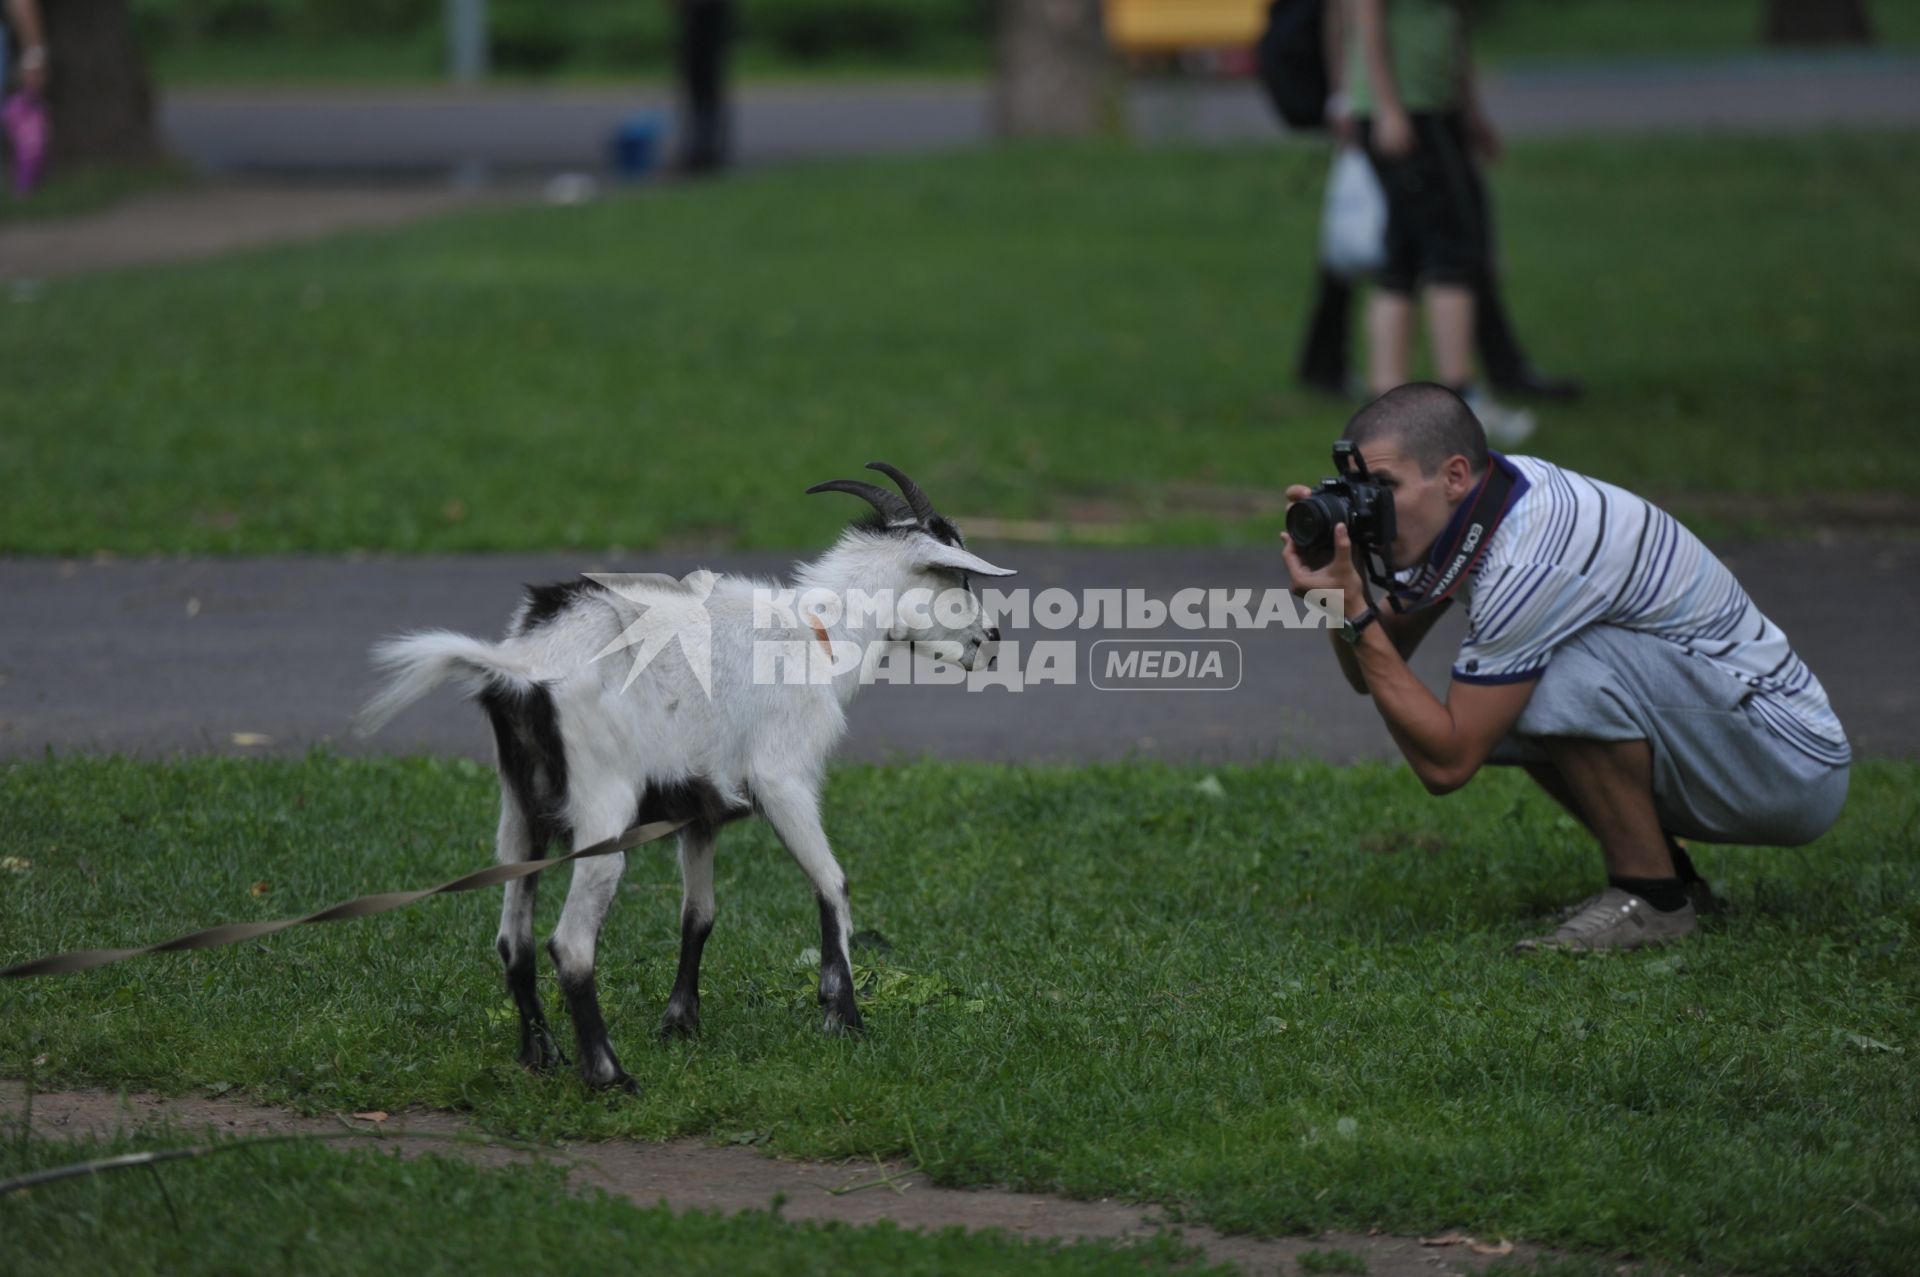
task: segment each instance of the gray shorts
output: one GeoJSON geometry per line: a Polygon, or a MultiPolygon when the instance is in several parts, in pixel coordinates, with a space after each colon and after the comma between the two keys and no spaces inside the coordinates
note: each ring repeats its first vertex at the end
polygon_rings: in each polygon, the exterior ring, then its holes
{"type": "Polygon", "coordinates": [[[1497,745],[1489,761],[1495,764],[1547,763],[1539,737],[1566,737],[1603,741],[1647,740],[1652,748],[1654,803],[1665,831],[1699,841],[1785,846],[1807,843],[1827,831],[1839,815],[1848,789],[1849,767],[1833,767],[1805,755],[1769,730],[1747,707],[1748,688],[1709,661],[1661,638],[1602,624],[1588,628],[1557,648],[1511,733],[1497,745]]]}

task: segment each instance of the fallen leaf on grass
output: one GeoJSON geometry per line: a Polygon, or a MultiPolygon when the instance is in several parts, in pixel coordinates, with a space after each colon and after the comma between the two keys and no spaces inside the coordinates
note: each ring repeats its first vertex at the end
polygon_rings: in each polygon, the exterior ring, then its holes
{"type": "Polygon", "coordinates": [[[32,1064],[36,1067],[45,1066],[49,1061],[50,1057],[47,1053],[43,1053],[36,1056],[32,1059],[32,1064]]]}
{"type": "Polygon", "coordinates": [[[387,1121],[390,1116],[388,1112],[377,1110],[358,1112],[351,1114],[354,1118],[378,1124],[387,1121]]]}
{"type": "Polygon", "coordinates": [[[1900,1054],[1905,1052],[1902,1047],[1884,1042],[1861,1034],[1846,1031],[1844,1035],[1849,1042],[1860,1050],[1868,1052],[1882,1052],[1900,1054]]]}
{"type": "Polygon", "coordinates": [[[256,898],[264,896],[270,892],[271,886],[269,882],[265,881],[257,881],[250,886],[250,894],[256,898]]]}
{"type": "Polygon", "coordinates": [[[24,875],[30,872],[33,866],[33,862],[27,858],[15,856],[0,857],[0,870],[18,875],[24,875]]]}

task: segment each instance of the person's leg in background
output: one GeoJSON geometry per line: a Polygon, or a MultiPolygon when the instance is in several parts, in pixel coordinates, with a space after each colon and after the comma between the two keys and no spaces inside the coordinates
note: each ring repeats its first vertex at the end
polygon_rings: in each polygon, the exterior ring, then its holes
{"type": "Polygon", "coordinates": [[[1415,155],[1385,156],[1375,147],[1371,120],[1357,122],[1357,137],[1377,175],[1387,207],[1383,264],[1375,274],[1365,313],[1367,344],[1367,392],[1375,397],[1409,380],[1414,313],[1413,296],[1421,268],[1421,211],[1418,205],[1420,187],[1417,146],[1415,155]]]}
{"type": "Polygon", "coordinates": [[[710,173],[724,168],[730,160],[730,129],[726,79],[728,49],[732,28],[732,0],[678,0],[676,7],[679,26],[679,68],[684,115],[681,148],[675,167],[688,174],[710,173]]]}
{"type": "Polygon", "coordinates": [[[1466,281],[1470,278],[1472,235],[1471,210],[1462,204],[1463,193],[1455,188],[1446,149],[1451,143],[1443,116],[1414,115],[1414,151],[1397,159],[1372,154],[1389,206],[1387,260],[1368,308],[1369,388],[1376,396],[1406,382],[1410,375],[1413,289],[1418,285],[1424,307],[1433,377],[1452,388],[1465,389],[1473,380],[1474,296],[1466,281]]]}
{"type": "Polygon", "coordinates": [[[1408,381],[1414,308],[1411,293],[1382,282],[1376,284],[1369,300],[1366,315],[1368,346],[1368,391],[1376,397],[1408,381]]]}
{"type": "Polygon", "coordinates": [[[1473,379],[1473,294],[1467,284],[1473,248],[1470,210],[1463,207],[1448,167],[1446,117],[1416,114],[1411,119],[1415,143],[1408,154],[1382,155],[1374,145],[1371,121],[1362,123],[1360,136],[1377,173],[1388,207],[1385,259],[1367,308],[1368,390],[1376,396],[1405,383],[1410,378],[1415,289],[1424,301],[1434,379],[1456,389],[1466,388],[1473,379]]]}
{"type": "Polygon", "coordinates": [[[1531,412],[1507,407],[1493,400],[1475,378],[1474,350],[1477,322],[1475,287],[1486,271],[1489,242],[1483,194],[1472,160],[1465,116],[1459,111],[1412,116],[1422,164],[1419,194],[1423,239],[1422,246],[1423,280],[1430,294],[1428,309],[1435,378],[1460,393],[1482,422],[1490,444],[1508,448],[1530,437],[1537,424],[1531,412]]]}
{"type": "Polygon", "coordinates": [[[1297,376],[1303,385],[1342,397],[1350,394],[1350,333],[1353,287],[1346,279],[1323,267],[1318,268],[1314,300],[1297,367],[1297,376]]]}
{"type": "Polygon", "coordinates": [[[1473,348],[1475,297],[1471,288],[1461,284],[1431,283],[1421,290],[1435,379],[1448,386],[1457,388],[1469,386],[1473,379],[1474,365],[1473,348]]]}

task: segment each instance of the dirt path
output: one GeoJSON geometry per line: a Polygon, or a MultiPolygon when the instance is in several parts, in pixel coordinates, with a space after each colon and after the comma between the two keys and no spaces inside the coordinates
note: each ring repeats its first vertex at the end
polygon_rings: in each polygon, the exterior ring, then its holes
{"type": "Polygon", "coordinates": [[[321,238],[352,230],[391,226],[514,198],[498,189],[475,193],[446,186],[272,187],[218,183],[193,189],[136,196],[101,212],[0,225],[0,280],[39,280],[134,266],[201,260],[268,245],[321,238]]]}
{"type": "MultiPolygon", "coordinates": [[[[1153,1211],[1115,1200],[1084,1201],[994,1189],[966,1190],[938,1187],[904,1164],[796,1162],[770,1159],[746,1147],[713,1147],[684,1139],[669,1143],[607,1142],[554,1150],[578,1185],[593,1185],[648,1207],[662,1202],[676,1210],[737,1211],[766,1208],[781,1194],[785,1219],[868,1225],[885,1220],[913,1230],[996,1229],[1027,1239],[1129,1239],[1148,1237],[1164,1227],[1153,1211]]],[[[47,1138],[99,1136],[161,1123],[228,1136],[339,1132],[340,1117],[307,1117],[240,1101],[77,1090],[34,1094],[31,1099],[32,1132],[47,1138]]],[[[1215,1260],[1254,1274],[1297,1274],[1299,1256],[1310,1250],[1341,1249],[1363,1256],[1373,1277],[1425,1277],[1480,1272],[1494,1260],[1463,1241],[1437,1247],[1399,1236],[1327,1233],[1311,1238],[1262,1239],[1224,1236],[1206,1228],[1186,1226],[1182,1236],[1215,1260]]],[[[378,1123],[347,1119],[350,1125],[383,1135],[472,1133],[476,1128],[455,1114],[404,1111],[378,1123]]],[[[524,1162],[540,1155],[480,1145],[394,1140],[394,1152],[407,1157],[430,1151],[496,1167],[524,1162]]],[[[27,1091],[20,1082],[0,1081],[0,1113],[10,1120],[27,1111],[27,1091]]],[[[1510,1253],[1519,1260],[1545,1254],[1537,1248],[1517,1244],[1510,1253]]]]}

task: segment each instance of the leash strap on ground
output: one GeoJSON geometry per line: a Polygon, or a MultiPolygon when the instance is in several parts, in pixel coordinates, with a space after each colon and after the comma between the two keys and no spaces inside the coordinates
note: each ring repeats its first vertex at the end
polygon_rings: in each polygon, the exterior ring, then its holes
{"type": "Polygon", "coordinates": [[[41,957],[0,970],[0,979],[80,972],[154,953],[215,948],[272,935],[295,926],[358,919],[406,907],[434,896],[477,890],[540,873],[574,861],[620,853],[662,838],[688,825],[688,820],[650,822],[557,858],[497,864],[428,889],[374,894],[343,902],[303,917],[265,922],[225,924],[148,946],[132,948],[78,950],[41,957]]]}

